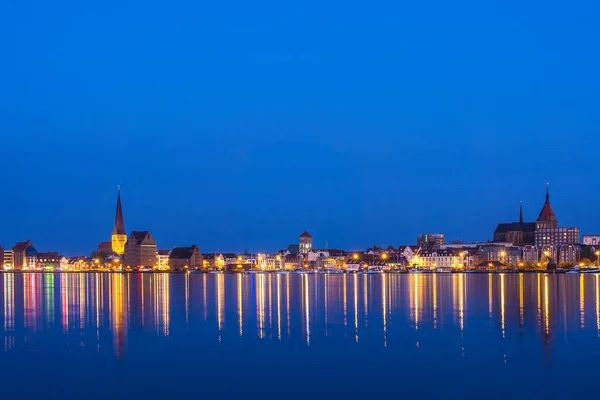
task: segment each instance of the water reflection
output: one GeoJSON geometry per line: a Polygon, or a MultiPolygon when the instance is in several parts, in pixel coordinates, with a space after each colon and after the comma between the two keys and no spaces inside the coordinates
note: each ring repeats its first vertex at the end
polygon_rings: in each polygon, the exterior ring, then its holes
{"type": "Polygon", "coordinates": [[[496,334],[499,340],[509,341],[514,336],[522,337],[528,332],[536,332],[546,348],[560,337],[590,329],[594,336],[600,336],[600,275],[495,274],[485,275],[446,274],[416,275],[334,275],[260,274],[256,275],[198,274],[48,274],[2,273],[0,277],[2,284],[2,335],[4,352],[16,347],[35,348],[37,338],[50,334],[58,334],[61,341],[103,350],[108,347],[119,357],[123,357],[135,336],[152,335],[164,338],[190,331],[219,343],[244,338],[285,342],[301,338],[305,346],[331,338],[348,339],[355,343],[377,343],[381,346],[402,345],[408,337],[421,348],[433,331],[456,332],[463,353],[468,335],[496,334]]]}

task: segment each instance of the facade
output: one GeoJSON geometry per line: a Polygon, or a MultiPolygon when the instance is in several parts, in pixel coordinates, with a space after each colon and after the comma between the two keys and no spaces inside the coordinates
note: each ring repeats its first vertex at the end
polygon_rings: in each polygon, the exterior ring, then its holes
{"type": "Polygon", "coordinates": [[[550,246],[556,246],[568,244],[579,244],[579,232],[578,228],[572,227],[557,227],[553,228],[544,228],[536,230],[535,236],[536,238],[535,243],[537,247],[550,246]]]}
{"type": "Polygon", "coordinates": [[[155,241],[149,231],[132,231],[124,247],[124,253],[123,260],[125,266],[138,267],[153,267],[157,265],[157,246],[155,241]]]}
{"type": "Polygon", "coordinates": [[[523,261],[525,264],[532,265],[538,263],[539,259],[539,249],[534,245],[528,245],[523,247],[523,261]]]}
{"type": "Polygon", "coordinates": [[[112,242],[111,241],[107,241],[105,242],[101,242],[98,246],[95,253],[95,257],[101,259],[105,259],[113,255],[114,255],[112,242]]]}
{"type": "Polygon", "coordinates": [[[440,246],[445,244],[445,235],[443,234],[433,234],[429,233],[427,234],[423,234],[417,238],[417,245],[420,246],[425,244],[432,245],[435,247],[440,247],[440,246]]]}
{"type": "Polygon", "coordinates": [[[117,204],[116,209],[115,219],[111,242],[112,246],[112,251],[116,254],[120,256],[124,255],[125,249],[125,245],[127,241],[127,236],[125,232],[121,202],[120,193],[120,186],[118,192],[117,204]]]}
{"type": "Polygon", "coordinates": [[[581,246],[573,244],[569,244],[565,245],[561,245],[559,249],[558,264],[565,264],[574,265],[579,263],[581,259],[581,250],[582,252],[581,246]]]}
{"type": "Polygon", "coordinates": [[[312,250],[312,236],[306,231],[305,231],[300,235],[299,242],[299,252],[304,255],[305,255],[309,254],[312,250]]]}
{"type": "Polygon", "coordinates": [[[199,269],[203,267],[203,258],[197,245],[193,245],[189,247],[176,247],[170,252],[169,259],[168,263],[171,270],[186,270],[199,269]]]}
{"type": "Polygon", "coordinates": [[[465,267],[463,258],[452,249],[440,250],[427,251],[413,258],[417,261],[416,264],[421,268],[434,270],[438,268],[447,269],[457,269],[465,267]]]}
{"type": "Polygon", "coordinates": [[[37,254],[37,269],[57,270],[61,268],[61,263],[62,257],[56,252],[41,252],[37,254]]]}
{"type": "Polygon", "coordinates": [[[582,244],[588,246],[599,246],[600,244],[600,235],[583,235],[582,240],[582,244]]]}
{"type": "Polygon", "coordinates": [[[168,269],[169,267],[169,256],[171,251],[169,250],[158,250],[157,253],[157,265],[159,269],[168,269]]]}
{"type": "Polygon", "coordinates": [[[16,270],[31,270],[35,269],[36,265],[37,257],[37,252],[33,246],[32,242],[28,240],[24,242],[19,242],[12,248],[13,254],[13,268],[16,270]]]}
{"type": "Polygon", "coordinates": [[[14,268],[13,251],[12,249],[8,249],[3,251],[3,268],[6,270],[11,270],[14,268]]]}
{"type": "Polygon", "coordinates": [[[499,223],[494,233],[494,242],[508,242],[518,246],[529,245],[534,243],[535,237],[536,224],[531,222],[523,222],[523,211],[521,203],[519,222],[505,223],[499,223]]]}

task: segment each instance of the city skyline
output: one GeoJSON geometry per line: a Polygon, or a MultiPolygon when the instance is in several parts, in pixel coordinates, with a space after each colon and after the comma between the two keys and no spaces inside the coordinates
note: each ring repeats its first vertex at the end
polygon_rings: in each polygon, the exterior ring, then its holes
{"type": "MultiPolygon", "coordinates": [[[[123,208],[121,198],[121,185],[117,186],[117,195],[116,210],[113,217],[114,225],[108,240],[105,235],[93,246],[93,250],[75,254],[71,254],[62,250],[58,252],[66,256],[83,255],[88,254],[96,249],[97,243],[106,244],[113,252],[119,256],[123,255],[125,245],[128,239],[128,234],[125,229],[123,208]]],[[[513,235],[510,239],[503,240],[504,236],[497,236],[501,226],[508,225],[502,232],[513,230],[510,226],[518,222],[506,223],[499,222],[496,232],[493,232],[489,238],[477,237],[471,240],[460,240],[460,238],[454,238],[441,230],[436,231],[434,230],[428,232],[433,233],[439,233],[443,234],[448,242],[456,241],[465,243],[474,242],[482,243],[487,241],[494,242],[512,242],[516,245],[533,244],[533,236],[530,237],[531,241],[524,242],[513,235]]],[[[364,246],[360,247],[349,247],[341,245],[334,245],[330,246],[329,240],[321,238],[315,242],[315,247],[320,249],[333,248],[344,249],[350,251],[361,251],[374,245],[386,247],[388,246],[399,247],[409,245],[413,245],[419,239],[420,235],[427,233],[428,231],[422,230],[412,236],[412,238],[404,242],[396,243],[389,242],[379,243],[368,243],[368,237],[364,246]],[[323,246],[319,242],[324,242],[323,246]]],[[[258,249],[254,249],[242,246],[244,249],[236,248],[227,248],[226,245],[220,248],[211,249],[207,249],[200,245],[204,253],[218,253],[233,252],[240,253],[248,251],[252,253],[272,253],[286,248],[286,239],[282,239],[275,247],[271,248],[262,247],[258,249]]],[[[552,206],[550,204],[551,195],[549,191],[550,184],[546,182],[545,200],[538,216],[538,221],[550,218],[554,221],[554,228],[558,227],[552,206]]],[[[519,224],[523,224],[525,220],[533,220],[528,213],[524,213],[522,200],[519,205],[519,224]]],[[[163,245],[163,243],[158,243],[158,249],[170,249],[176,247],[181,247],[182,243],[163,245]]],[[[592,232],[580,231],[576,229],[576,236],[580,238],[579,234],[585,235],[596,234],[595,230],[592,232]]],[[[135,228],[128,232],[142,234],[150,230],[141,230],[135,228]]],[[[193,243],[199,243],[196,241],[182,244],[186,246],[193,243]]],[[[512,219],[509,217],[506,221],[516,221],[516,218],[512,219]]],[[[547,226],[545,225],[538,225],[539,229],[547,226]]],[[[525,225],[537,224],[528,222],[525,225]]],[[[309,235],[305,229],[304,234],[309,235]]],[[[568,243],[575,243],[575,241],[571,241],[568,243]]],[[[312,235],[311,237],[311,247],[312,245],[312,235]]],[[[39,243],[35,239],[33,242],[39,243]]],[[[561,226],[567,226],[562,223],[561,226]]],[[[488,231],[487,235],[490,236],[488,231]]]]}

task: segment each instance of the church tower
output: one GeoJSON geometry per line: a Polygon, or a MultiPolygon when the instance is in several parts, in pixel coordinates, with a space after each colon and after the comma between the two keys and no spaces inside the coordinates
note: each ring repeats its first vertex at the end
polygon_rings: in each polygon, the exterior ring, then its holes
{"type": "Polygon", "coordinates": [[[127,236],[125,233],[122,210],[120,194],[120,186],[118,189],[118,194],[114,227],[112,237],[112,251],[116,254],[120,256],[124,254],[124,247],[127,240],[127,236]]]}
{"type": "Polygon", "coordinates": [[[544,205],[536,221],[536,229],[541,229],[558,228],[558,223],[556,217],[552,208],[550,204],[550,197],[548,188],[548,184],[547,187],[545,201],[544,205]]]}

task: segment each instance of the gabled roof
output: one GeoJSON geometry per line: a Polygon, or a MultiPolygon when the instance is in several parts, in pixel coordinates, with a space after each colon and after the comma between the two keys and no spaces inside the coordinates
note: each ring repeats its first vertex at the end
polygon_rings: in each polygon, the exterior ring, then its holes
{"type": "Polygon", "coordinates": [[[19,242],[13,247],[13,251],[18,252],[24,252],[28,247],[32,245],[32,243],[29,239],[28,241],[20,242],[19,242]]]}
{"type": "Polygon", "coordinates": [[[290,254],[295,255],[297,255],[299,252],[299,245],[297,244],[293,244],[289,245],[287,250],[288,250],[290,254]]]}
{"type": "Polygon", "coordinates": [[[312,236],[306,231],[304,231],[300,236],[300,238],[312,238],[312,236]]]}
{"type": "Polygon", "coordinates": [[[170,254],[171,250],[158,250],[158,255],[164,256],[168,256],[170,254]]]}
{"type": "Polygon", "coordinates": [[[130,235],[130,239],[133,238],[137,245],[141,245],[142,243],[150,233],[149,231],[132,231],[130,235]]]}
{"type": "Polygon", "coordinates": [[[188,259],[192,258],[196,250],[198,250],[197,244],[189,247],[175,247],[171,252],[169,256],[170,259],[188,259]]]}

